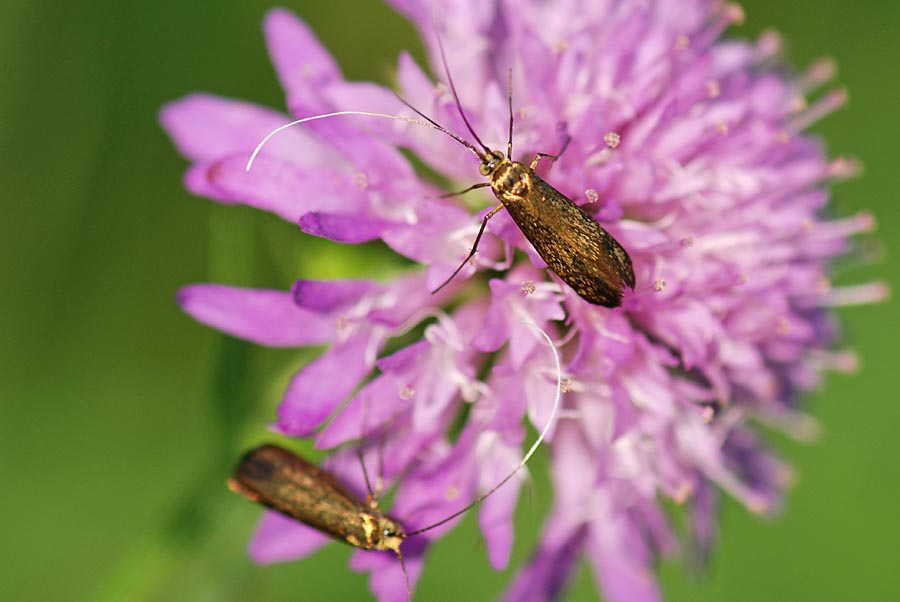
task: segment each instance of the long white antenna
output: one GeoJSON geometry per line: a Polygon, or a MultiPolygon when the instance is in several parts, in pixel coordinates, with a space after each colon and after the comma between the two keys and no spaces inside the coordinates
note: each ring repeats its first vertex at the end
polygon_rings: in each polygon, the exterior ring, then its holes
{"type": "Polygon", "coordinates": [[[249,172],[255,159],[262,148],[273,136],[286,129],[307,122],[344,115],[358,115],[385,118],[407,122],[428,127],[434,129],[438,129],[433,125],[424,121],[412,118],[387,114],[359,111],[341,111],[311,116],[296,120],[278,127],[267,134],[255,148],[248,161],[245,170],[249,172]]]}
{"type": "Polygon", "coordinates": [[[424,114],[398,95],[400,101],[425,119],[426,121],[408,117],[380,113],[361,111],[340,111],[310,116],[293,121],[278,127],[267,134],[256,147],[248,160],[245,170],[249,172],[258,154],[262,148],[273,136],[286,129],[307,122],[340,116],[357,115],[382,118],[406,122],[427,127],[441,132],[449,136],[467,148],[481,159],[482,155],[473,145],[456,134],[448,130],[424,114]]]}
{"type": "Polygon", "coordinates": [[[561,364],[558,351],[549,335],[537,325],[531,322],[522,322],[535,329],[548,343],[553,353],[557,372],[557,378],[556,395],[550,417],[538,437],[516,467],[496,485],[488,491],[463,508],[438,522],[420,529],[405,534],[408,536],[418,534],[444,524],[466,512],[479,504],[514,477],[518,471],[524,467],[543,441],[553,424],[560,405],[562,390],[562,375],[561,364]]]}
{"type": "MultiPolygon", "coordinates": [[[[562,376],[561,363],[558,351],[549,335],[537,325],[531,322],[522,322],[537,331],[545,340],[548,344],[553,354],[554,358],[557,375],[557,382],[556,393],[554,403],[550,417],[545,425],[538,438],[533,444],[514,471],[513,474],[524,466],[533,455],[546,436],[553,424],[554,419],[558,411],[561,399],[562,389],[562,376]]],[[[512,474],[499,484],[502,485],[507,479],[511,478],[512,474]]]]}

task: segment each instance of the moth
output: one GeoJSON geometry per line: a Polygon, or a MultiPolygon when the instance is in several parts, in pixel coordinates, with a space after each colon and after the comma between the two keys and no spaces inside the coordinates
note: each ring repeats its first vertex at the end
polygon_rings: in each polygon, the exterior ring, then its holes
{"type": "Polygon", "coordinates": [[[466,116],[449,70],[442,40],[437,36],[443,67],[459,113],[469,132],[482,150],[442,127],[401,98],[401,102],[439,130],[449,135],[465,146],[479,158],[481,175],[491,181],[473,185],[458,194],[489,186],[500,204],[485,215],[470,252],[460,265],[433,293],[447,285],[474,255],[488,221],[501,210],[505,208],[519,228],[551,270],[584,299],[593,304],[612,308],[620,305],[625,285],[634,290],[635,280],[631,259],[620,243],[601,226],[590,214],[537,175],[535,169],[542,157],[556,162],[572,139],[567,135],[559,154],[536,153],[530,165],[512,160],[512,142],[514,123],[512,97],[512,71],[509,76],[509,132],[506,155],[490,148],[481,141],[466,116]]]}
{"type": "Polygon", "coordinates": [[[246,168],[248,172],[257,154],[271,137],[286,128],[310,121],[344,115],[359,115],[393,119],[430,127],[448,135],[476,155],[480,161],[479,172],[490,181],[478,183],[450,196],[489,186],[500,203],[485,215],[470,252],[452,274],[431,293],[436,293],[450,282],[475,254],[488,221],[500,211],[505,208],[524,235],[552,271],[589,303],[610,308],[620,306],[625,286],[633,290],[636,284],[631,259],[624,247],[586,211],[536,174],[535,169],[542,158],[557,161],[572,139],[567,136],[559,154],[537,153],[529,165],[512,159],[513,116],[511,71],[509,90],[509,134],[506,154],[492,149],[483,143],[472,127],[464,111],[449,70],[442,42],[437,36],[444,69],[459,113],[469,132],[481,148],[447,129],[398,96],[399,100],[424,120],[386,114],[360,111],[341,111],[302,118],[279,127],[268,134],[253,151],[246,168]]]}
{"type": "Polygon", "coordinates": [[[360,500],[332,474],[282,447],[266,443],[244,454],[228,483],[230,489],[252,500],[312,527],[338,540],[362,549],[392,551],[401,557],[400,545],[407,535],[399,522],[384,515],[380,510],[374,496],[370,494],[365,501],[360,500]]]}
{"type": "Polygon", "coordinates": [[[527,464],[547,435],[559,410],[562,392],[562,369],[559,354],[549,335],[537,325],[529,323],[550,346],[554,358],[556,374],[556,391],[552,409],[547,422],[534,442],[516,466],[501,480],[461,509],[430,525],[407,532],[399,521],[383,513],[372,490],[360,447],[360,462],[369,492],[365,500],[361,500],[333,474],[278,445],[265,444],[249,451],[243,455],[228,483],[230,490],[320,531],[335,539],[364,550],[387,551],[397,554],[405,578],[408,597],[413,598],[400,546],[407,537],[428,531],[450,521],[477,506],[510,480],[527,464]]]}
{"type": "Polygon", "coordinates": [[[475,254],[488,220],[505,207],[522,232],[551,270],[555,273],[581,297],[592,304],[613,308],[621,304],[624,287],[635,288],[635,279],[630,257],[620,243],[611,235],[587,212],[541,178],[534,171],[541,158],[557,159],[559,155],[537,154],[529,165],[512,160],[511,136],[506,156],[485,146],[483,152],[475,151],[481,161],[480,172],[491,181],[471,187],[467,190],[489,186],[496,197],[502,203],[485,215],[471,251],[456,270],[433,293],[446,286],[475,254]]]}

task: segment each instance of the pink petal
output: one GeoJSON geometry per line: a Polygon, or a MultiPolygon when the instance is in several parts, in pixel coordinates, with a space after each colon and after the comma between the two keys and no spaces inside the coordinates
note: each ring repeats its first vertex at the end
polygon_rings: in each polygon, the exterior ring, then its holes
{"type": "Polygon", "coordinates": [[[311,527],[272,511],[267,511],[261,518],[249,546],[249,555],[256,562],[260,564],[268,564],[289,561],[305,557],[333,540],[323,533],[311,527]]]}
{"type": "MultiPolygon", "coordinates": [[[[164,106],[160,114],[160,121],[182,154],[189,159],[196,161],[216,159],[242,151],[250,153],[263,138],[271,131],[287,122],[284,115],[252,104],[201,93],[196,93],[164,106]]],[[[303,138],[298,128],[291,128],[272,138],[265,148],[266,152],[275,156],[290,157],[302,144],[303,138]]]]}
{"type": "Polygon", "coordinates": [[[359,301],[363,297],[378,289],[379,285],[375,282],[363,280],[338,280],[332,281],[298,280],[292,285],[291,292],[294,302],[300,307],[320,313],[325,313],[340,310],[359,301]]]}
{"type": "Polygon", "coordinates": [[[287,96],[289,106],[302,99],[315,97],[319,88],[342,79],[340,69],[328,51],[324,48],[308,26],[289,11],[281,8],[275,8],[267,13],[264,23],[264,30],[270,55],[287,96]]]}
{"type": "MultiPolygon", "coordinates": [[[[517,475],[489,496],[483,503],[478,513],[478,522],[486,541],[490,565],[496,570],[503,570],[508,565],[514,537],[513,516],[519,495],[520,486],[524,470],[517,475]]],[[[481,479],[481,490],[489,490],[502,481],[519,463],[521,451],[518,446],[506,444],[497,440],[486,450],[479,449],[479,453],[483,453],[490,456],[480,463],[481,479]]],[[[481,441],[496,438],[496,434],[482,434],[481,441]]]]}
{"type": "Polygon", "coordinates": [[[218,199],[239,199],[241,203],[274,213],[295,225],[303,215],[312,211],[323,210],[347,213],[362,211],[368,206],[365,197],[360,189],[352,183],[352,174],[339,172],[319,166],[298,166],[272,157],[260,156],[254,162],[250,171],[246,171],[247,155],[241,154],[217,161],[208,169],[207,176],[210,184],[218,193],[218,199]]]}
{"type": "Polygon", "coordinates": [[[190,193],[196,196],[203,197],[219,201],[225,203],[231,203],[236,200],[225,194],[210,182],[208,175],[210,163],[204,162],[193,164],[185,173],[183,179],[185,187],[190,193]]]}
{"type": "Polygon", "coordinates": [[[379,237],[384,230],[389,226],[389,222],[359,215],[342,215],[319,212],[311,212],[302,216],[299,221],[302,232],[338,242],[354,244],[371,241],[379,237]]]}
{"type": "Polygon", "coordinates": [[[319,315],[297,306],[289,293],[280,291],[251,289],[212,284],[196,284],[179,290],[177,301],[184,311],[200,322],[239,338],[272,347],[285,347],[321,344],[333,340],[336,334],[336,324],[321,320],[319,315]]]}
{"type": "Polygon", "coordinates": [[[591,525],[586,550],[594,569],[598,584],[604,595],[604,599],[610,602],[659,602],[663,599],[650,562],[644,563],[638,558],[647,550],[634,550],[644,546],[637,541],[641,536],[636,525],[627,524],[623,514],[605,521],[596,521],[591,525]]]}
{"type": "Polygon", "coordinates": [[[326,353],[307,365],[294,376],[278,409],[278,428],[286,434],[302,436],[308,435],[323,422],[358,385],[361,379],[371,370],[372,366],[367,356],[370,344],[368,336],[360,335],[338,345],[331,347],[326,353]]]}
{"type": "MultiPolygon", "coordinates": [[[[351,556],[350,569],[359,572],[369,571],[369,589],[376,597],[379,602],[408,602],[408,597],[404,575],[397,557],[388,552],[375,552],[358,550],[351,556]]],[[[424,562],[421,551],[417,552],[411,551],[411,542],[407,541],[404,547],[404,558],[406,570],[410,583],[410,588],[414,588],[421,574],[424,562]]]]}
{"type": "MultiPolygon", "coordinates": [[[[385,231],[382,238],[395,251],[421,263],[428,264],[439,261],[450,267],[444,277],[448,276],[463,258],[465,252],[453,241],[448,241],[448,234],[454,230],[476,222],[469,213],[455,206],[431,200],[428,205],[417,210],[415,223],[400,223],[393,225],[385,231]]],[[[477,230],[473,231],[472,241],[477,230]]],[[[479,254],[484,251],[480,247],[479,254]]]]}
{"type": "Polygon", "coordinates": [[[331,420],[318,436],[316,445],[317,449],[329,449],[347,441],[360,439],[384,424],[397,414],[403,411],[411,405],[411,399],[403,399],[401,391],[404,385],[392,374],[382,374],[364,386],[333,420],[331,420]]]}

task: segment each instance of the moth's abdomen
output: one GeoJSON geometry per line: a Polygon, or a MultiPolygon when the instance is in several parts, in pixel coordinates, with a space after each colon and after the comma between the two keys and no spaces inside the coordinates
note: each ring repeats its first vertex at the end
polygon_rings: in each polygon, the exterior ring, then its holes
{"type": "Polygon", "coordinates": [[[635,281],[631,260],[624,248],[589,214],[543,180],[522,164],[511,163],[509,168],[495,178],[492,184],[495,194],[538,253],[555,273],[584,299],[593,304],[609,307],[619,307],[625,286],[633,288],[635,281]],[[514,190],[526,190],[524,195],[514,194],[514,190]],[[520,176],[521,182],[513,181],[520,176]]]}

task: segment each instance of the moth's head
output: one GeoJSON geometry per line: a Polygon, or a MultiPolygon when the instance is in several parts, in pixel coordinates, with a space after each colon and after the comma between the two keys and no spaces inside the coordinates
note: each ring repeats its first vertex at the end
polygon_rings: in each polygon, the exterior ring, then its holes
{"type": "Polygon", "coordinates": [[[379,549],[386,550],[391,550],[398,554],[400,553],[400,546],[406,536],[406,532],[399,523],[389,518],[385,517],[379,522],[380,534],[380,540],[379,549]]]}
{"type": "Polygon", "coordinates": [[[492,151],[489,153],[481,156],[480,174],[486,177],[490,177],[501,165],[507,161],[506,157],[499,151],[492,151]]]}

